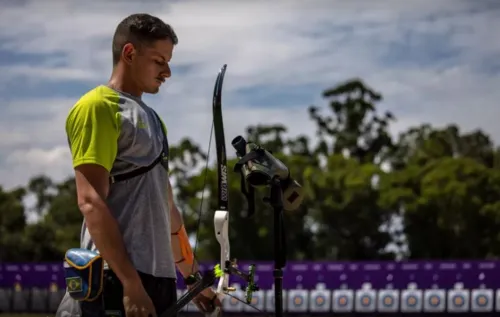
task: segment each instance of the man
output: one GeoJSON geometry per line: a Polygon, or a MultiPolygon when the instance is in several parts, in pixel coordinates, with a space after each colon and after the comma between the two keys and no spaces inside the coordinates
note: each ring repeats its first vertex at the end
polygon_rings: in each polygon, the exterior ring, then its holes
{"type": "MultiPolygon", "coordinates": [[[[174,202],[164,155],[168,156],[168,144],[166,138],[166,128],[154,110],[147,106],[141,99],[143,93],[157,94],[164,81],[171,76],[169,63],[178,40],[174,30],[158,18],[147,14],[134,14],[124,19],[118,26],[114,34],[112,48],[114,66],[109,82],[86,93],[70,110],[66,123],[66,132],[72,155],[79,207],[84,217],[80,247],[98,251],[107,264],[102,292],[97,300],[77,302],[66,294],[58,310],[58,316],[80,314],[84,317],[103,316],[158,316],[176,302],[176,267],[190,284],[201,277],[190,246],[180,213],[174,202]]],[[[209,312],[222,305],[210,287],[193,300],[202,312],[209,312]]]]}

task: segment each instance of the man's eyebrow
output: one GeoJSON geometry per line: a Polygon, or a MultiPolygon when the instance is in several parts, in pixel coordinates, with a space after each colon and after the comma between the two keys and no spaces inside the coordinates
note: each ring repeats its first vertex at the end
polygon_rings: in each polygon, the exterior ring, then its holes
{"type": "Polygon", "coordinates": [[[170,60],[169,59],[165,57],[165,56],[160,53],[156,51],[152,53],[154,54],[152,55],[156,55],[158,57],[162,58],[164,62],[165,60],[166,62],[170,60]]]}
{"type": "Polygon", "coordinates": [[[166,59],[163,55],[158,52],[154,51],[156,52],[153,52],[153,54],[154,56],[162,58],[163,60],[167,60],[166,59]]]}

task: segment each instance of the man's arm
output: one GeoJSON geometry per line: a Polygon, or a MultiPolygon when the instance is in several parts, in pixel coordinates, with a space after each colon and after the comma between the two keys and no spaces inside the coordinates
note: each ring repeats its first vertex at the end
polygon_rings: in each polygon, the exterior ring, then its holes
{"type": "Polygon", "coordinates": [[[129,285],[134,285],[134,283],[141,283],[139,275],[133,266],[127,254],[117,222],[112,215],[105,202],[109,188],[109,172],[101,166],[96,164],[83,164],[75,167],[75,178],[77,190],[78,201],[78,205],[85,219],[86,226],[95,245],[104,259],[123,284],[125,288],[129,285]]]}
{"type": "MultiPolygon", "coordinates": [[[[185,278],[199,271],[199,268],[188,240],[187,234],[184,226],[182,217],[174,202],[172,188],[169,180],[168,185],[168,199],[170,208],[171,228],[172,236],[171,243],[175,261],[178,269],[185,278]]],[[[204,313],[213,312],[216,307],[222,307],[222,303],[217,297],[215,291],[210,287],[208,287],[199,294],[192,302],[204,313]]]]}
{"type": "Polygon", "coordinates": [[[73,160],[78,201],[78,205],[84,217],[87,228],[93,241],[101,255],[120,280],[125,288],[129,285],[140,285],[140,277],[131,262],[126,251],[118,225],[105,202],[109,189],[109,173],[117,152],[117,140],[119,133],[119,128],[116,121],[116,112],[113,112],[109,105],[92,102],[87,103],[83,102],[74,107],[68,116],[66,123],[66,130],[73,160]]]}
{"type": "Polygon", "coordinates": [[[168,185],[168,200],[170,208],[171,228],[172,236],[171,243],[173,255],[178,269],[185,278],[199,270],[198,264],[195,258],[191,247],[188,238],[181,214],[175,204],[171,184],[169,180],[168,185]]]}

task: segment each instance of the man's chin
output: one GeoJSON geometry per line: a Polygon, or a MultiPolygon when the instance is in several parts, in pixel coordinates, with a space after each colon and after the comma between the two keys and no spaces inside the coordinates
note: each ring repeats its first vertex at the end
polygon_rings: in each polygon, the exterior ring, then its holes
{"type": "Polygon", "coordinates": [[[150,94],[157,94],[159,92],[160,88],[159,86],[157,87],[149,87],[148,90],[144,91],[145,93],[150,94]]]}

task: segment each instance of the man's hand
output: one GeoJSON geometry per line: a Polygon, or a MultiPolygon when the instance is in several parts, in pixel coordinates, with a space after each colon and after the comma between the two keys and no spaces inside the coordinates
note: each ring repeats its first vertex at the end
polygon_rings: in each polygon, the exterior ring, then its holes
{"type": "MultiPolygon", "coordinates": [[[[221,301],[217,298],[216,294],[212,288],[207,288],[202,292],[195,297],[192,301],[198,308],[202,313],[210,313],[214,311],[217,307],[222,307],[222,305],[221,301]]],[[[187,289],[190,289],[189,285],[187,289]]]]}
{"type": "Polygon", "coordinates": [[[139,284],[127,286],[124,285],[123,304],[125,309],[126,317],[156,317],[156,311],[151,299],[144,288],[140,282],[139,284]]]}

